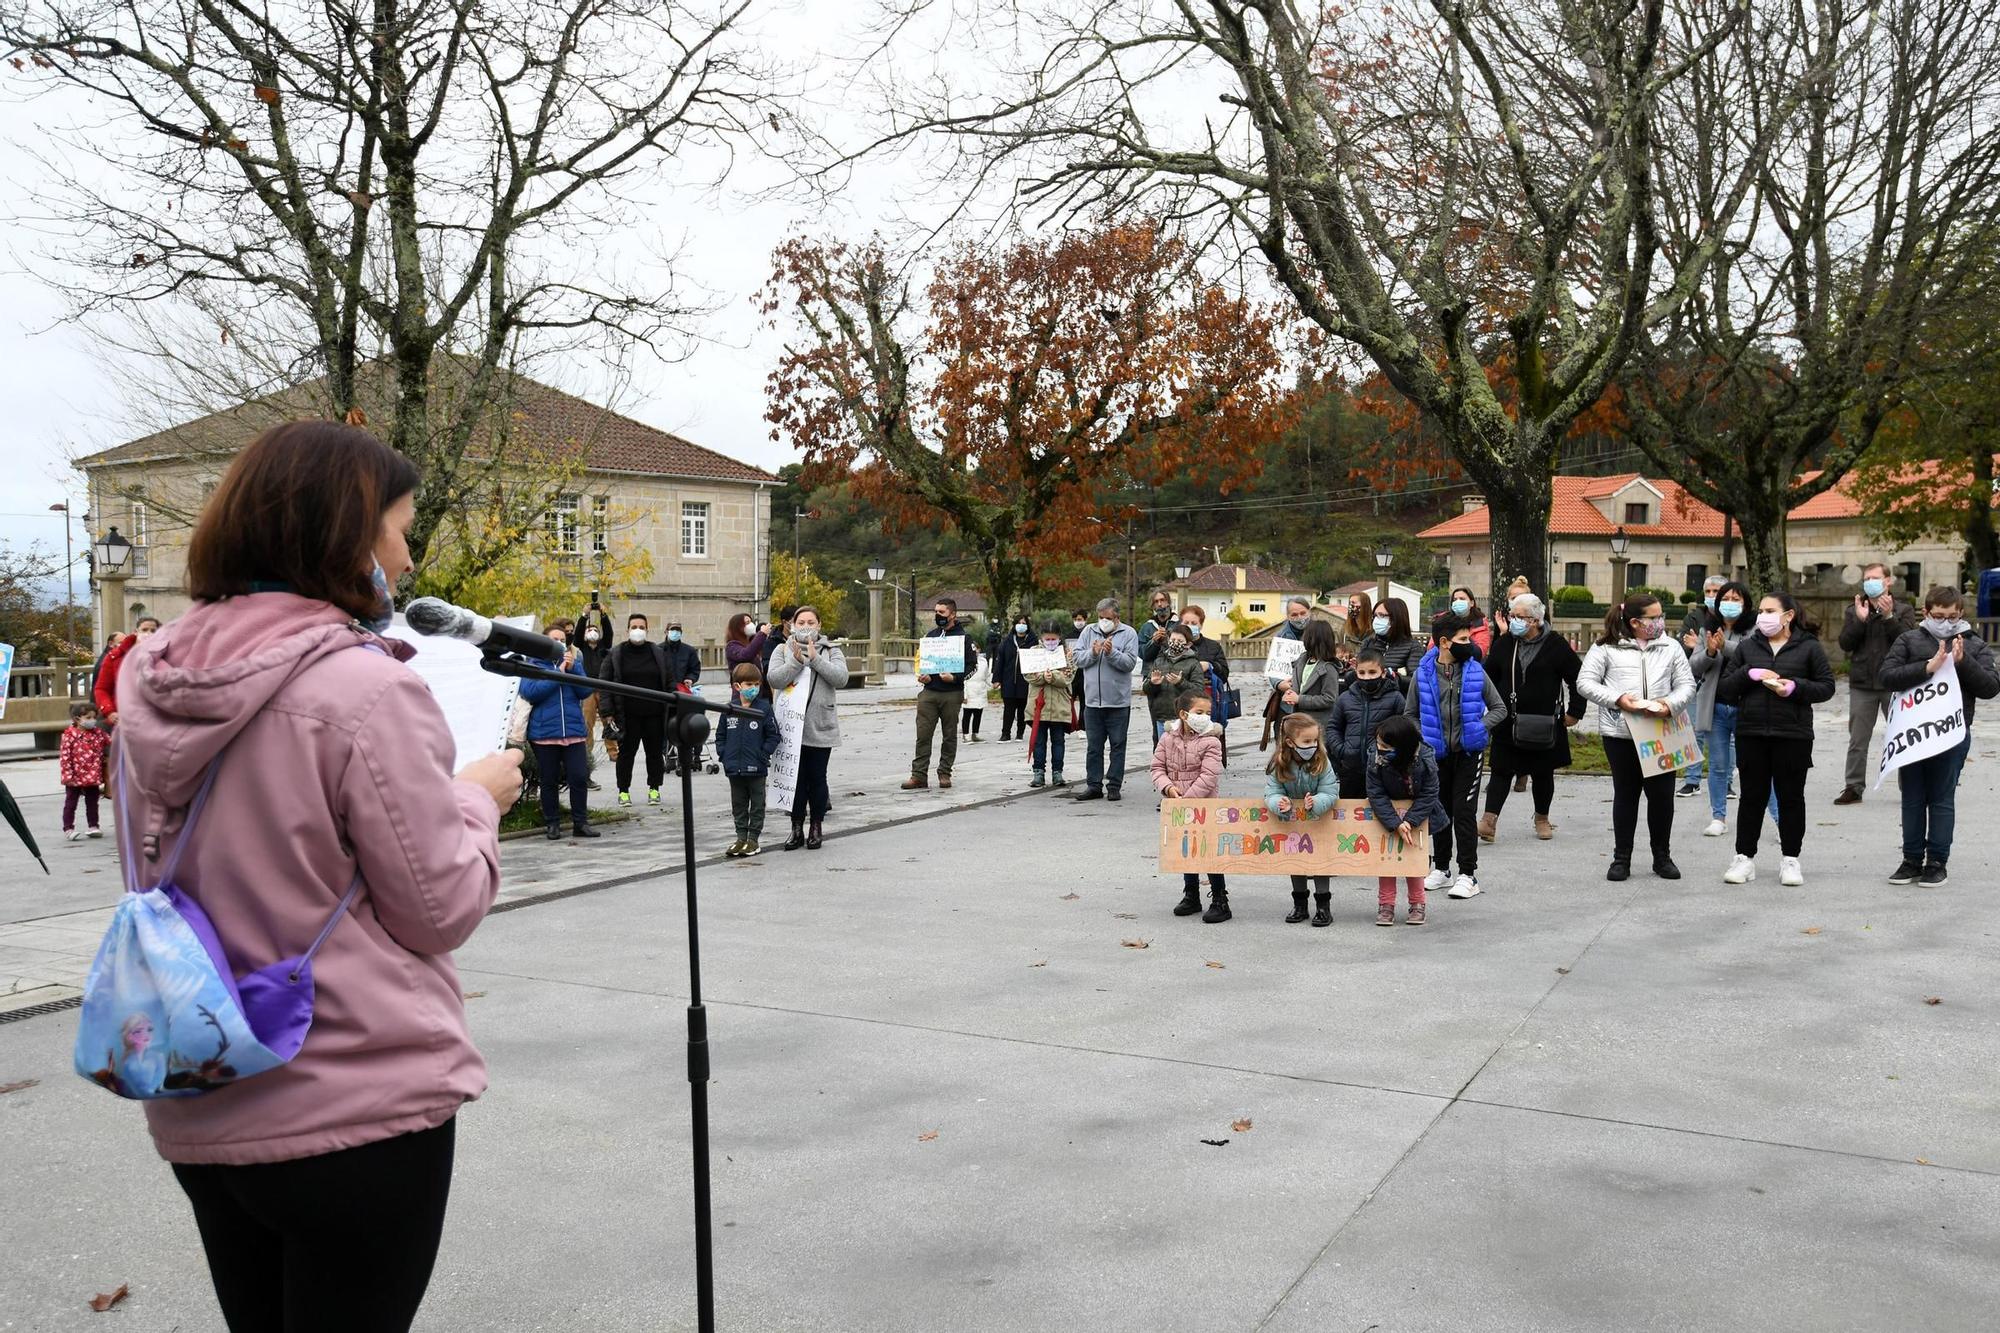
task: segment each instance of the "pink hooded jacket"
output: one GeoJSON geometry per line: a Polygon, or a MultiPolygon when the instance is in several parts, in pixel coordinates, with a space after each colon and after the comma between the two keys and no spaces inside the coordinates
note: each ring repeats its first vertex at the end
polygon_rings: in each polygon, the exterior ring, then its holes
{"type": "Polygon", "coordinates": [[[364,887],[315,957],[316,1005],[310,1034],[292,1063],[205,1096],[147,1102],[145,1111],[159,1153],[173,1163],[248,1164],[308,1157],[437,1126],[486,1089],[484,1061],[471,1042],[451,951],[471,935],[497,894],[499,877],[496,804],[484,789],[451,778],[452,747],[444,717],[422,680],[402,664],[409,646],[370,635],[331,604],[284,593],[262,593],[199,606],[132,649],[121,671],[117,747],[127,787],[116,813],[143,888],[158,878],[210,760],[222,754],[215,785],[177,879],[211,917],[237,975],[303,951],[335,908],[358,866],[364,887]],[[359,649],[368,641],[392,654],[359,649]]]}

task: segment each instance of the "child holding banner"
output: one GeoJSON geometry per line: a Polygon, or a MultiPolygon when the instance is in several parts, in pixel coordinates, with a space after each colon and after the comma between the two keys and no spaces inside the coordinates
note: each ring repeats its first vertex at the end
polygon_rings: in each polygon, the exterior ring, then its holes
{"type": "MultiPolygon", "coordinates": [[[[1198,693],[1183,700],[1176,725],[1165,730],[1155,746],[1150,769],[1154,785],[1165,799],[1207,799],[1217,796],[1222,767],[1222,744],[1211,715],[1211,701],[1198,693]]],[[[1203,921],[1212,924],[1231,919],[1224,875],[1210,872],[1211,900],[1203,921]]],[[[1202,911],[1198,873],[1184,873],[1184,896],[1172,911],[1179,917],[1202,911]]]]}
{"type": "Polygon", "coordinates": [[[1076,671],[1074,656],[1064,640],[1064,627],[1061,621],[1049,620],[1040,637],[1041,658],[1023,663],[1022,669],[1030,691],[1027,704],[1030,730],[1030,754],[1033,772],[1030,787],[1044,787],[1046,767],[1052,760],[1053,787],[1068,786],[1063,776],[1066,738],[1073,725],[1076,671]]]}
{"type": "MultiPolygon", "coordinates": [[[[1335,772],[1324,747],[1320,725],[1306,715],[1294,713],[1280,723],[1280,742],[1276,754],[1267,767],[1266,807],[1280,819],[1319,817],[1332,807],[1337,797],[1335,772]]],[[[1313,876],[1314,911],[1311,923],[1316,927],[1330,926],[1330,875],[1313,876]]],[[[1295,924],[1306,920],[1307,877],[1291,876],[1293,907],[1285,922],[1295,924]]]]}
{"type": "MultiPolygon", "coordinates": [[[[1628,879],[1642,794],[1646,805],[1650,848],[1655,876],[1674,881],[1682,876],[1671,854],[1676,767],[1649,736],[1645,757],[1640,748],[1645,719],[1673,722],[1695,697],[1696,685],[1684,648],[1667,631],[1663,607],[1657,597],[1641,591],[1608,612],[1602,633],[1586,654],[1577,678],[1577,692],[1597,706],[1600,739],[1612,774],[1614,847],[1606,878],[1616,883],[1628,879]]],[[[1743,797],[1746,809],[1751,798],[1747,786],[1743,797]]]]}
{"type": "Polygon", "coordinates": [[[1723,882],[1740,885],[1755,879],[1755,858],[1769,794],[1775,787],[1781,848],[1781,884],[1793,887],[1805,884],[1800,859],[1806,824],[1804,789],[1812,761],[1814,704],[1830,700],[1836,689],[1831,667],[1813,623],[1789,592],[1777,592],[1762,597],[1754,631],[1741,642],[1718,687],[1718,699],[1737,706],[1737,758],[1741,784],[1735,856],[1723,882]]]}
{"type": "MultiPolygon", "coordinates": [[[[1370,808],[1385,833],[1398,833],[1419,844],[1431,829],[1442,826],[1448,819],[1440,797],[1440,780],[1434,752],[1422,742],[1421,730],[1413,718],[1400,713],[1385,719],[1369,746],[1365,787],[1370,808]],[[1407,810],[1399,811],[1393,802],[1409,800],[1407,810]]],[[[1407,911],[1404,924],[1416,926],[1427,924],[1427,898],[1424,878],[1406,876],[1407,911]]],[[[1394,876],[1378,876],[1378,927],[1395,925],[1396,884],[1394,876]]]]}
{"type": "Polygon", "coordinates": [[[1963,617],[1964,599],[1957,589],[1939,585],[1926,594],[1924,617],[1918,628],[1902,633],[1888,650],[1877,678],[1884,689],[1894,691],[1885,738],[1884,775],[1895,766],[1902,799],[1903,860],[1888,882],[1936,887],[1945,883],[1955,824],[1955,790],[1969,750],[1975,699],[2000,696],[2000,678],[1990,649],[1963,617]],[[1929,734],[1911,746],[1908,735],[1924,703],[1947,704],[1916,697],[1942,675],[1957,682],[1958,740],[1951,744],[1949,732],[1932,742],[1938,746],[1925,756],[1913,758],[1929,734]]]}

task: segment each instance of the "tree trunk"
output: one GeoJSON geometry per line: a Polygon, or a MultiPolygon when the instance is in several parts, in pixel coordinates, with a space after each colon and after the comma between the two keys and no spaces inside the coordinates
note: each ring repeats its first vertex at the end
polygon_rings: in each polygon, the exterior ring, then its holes
{"type": "Polygon", "coordinates": [[[1489,603],[1516,575],[1526,576],[1533,591],[1546,602],[1551,596],[1547,545],[1552,489],[1545,477],[1537,486],[1531,478],[1519,477],[1509,486],[1483,485],[1489,516],[1492,587],[1484,591],[1489,603]]]}
{"type": "Polygon", "coordinates": [[[1787,559],[1784,517],[1741,513],[1736,516],[1742,533],[1746,581],[1755,598],[1772,592],[1789,590],[1793,582],[1787,559]]]}
{"type": "Polygon", "coordinates": [[[1967,544],[1967,557],[1972,565],[1971,585],[1976,591],[1978,572],[2000,566],[2000,532],[1996,532],[1993,516],[1994,468],[1992,451],[1981,440],[1971,451],[1972,481],[1966,520],[1962,530],[1967,544]]]}

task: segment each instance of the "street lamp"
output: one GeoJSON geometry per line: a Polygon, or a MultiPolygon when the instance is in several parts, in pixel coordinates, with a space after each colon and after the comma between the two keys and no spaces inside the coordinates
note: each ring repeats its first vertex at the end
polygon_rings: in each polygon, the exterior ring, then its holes
{"type": "Polygon", "coordinates": [[[67,501],[49,505],[50,512],[58,512],[64,515],[65,534],[66,616],[66,634],[68,643],[73,649],[77,641],[74,620],[74,582],[73,578],[74,562],[70,510],[67,501]]]}
{"type": "Polygon", "coordinates": [[[1378,577],[1376,606],[1385,605],[1389,597],[1390,572],[1395,554],[1386,539],[1379,543],[1374,553],[1374,557],[1378,568],[1378,577]]]}
{"type": "Polygon", "coordinates": [[[92,547],[96,576],[103,586],[104,606],[104,629],[107,634],[123,634],[125,627],[124,597],[122,583],[129,575],[128,567],[133,549],[131,543],[114,526],[92,547]]]}
{"type": "Polygon", "coordinates": [[[1187,603],[1188,589],[1185,583],[1192,571],[1191,565],[1184,563],[1179,563],[1174,566],[1175,577],[1181,586],[1177,589],[1179,605],[1175,608],[1177,613],[1185,609],[1187,603]]]}
{"type": "Polygon", "coordinates": [[[886,567],[874,565],[867,568],[869,604],[869,643],[866,675],[879,684],[883,676],[882,635],[882,600],[886,567]]]}
{"type": "Polygon", "coordinates": [[[1622,525],[1619,525],[1610,539],[1612,572],[1611,603],[1615,606],[1623,603],[1626,595],[1625,583],[1629,537],[1622,525]]]}

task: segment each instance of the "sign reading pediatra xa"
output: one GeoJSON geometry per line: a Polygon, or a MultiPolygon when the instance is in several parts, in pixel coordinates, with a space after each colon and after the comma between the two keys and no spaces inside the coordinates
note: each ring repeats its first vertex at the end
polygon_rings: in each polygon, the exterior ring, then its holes
{"type": "MultiPolygon", "coordinates": [[[[1385,831],[1366,801],[1340,801],[1316,820],[1276,816],[1261,800],[1168,800],[1162,806],[1159,869],[1166,872],[1242,875],[1409,876],[1428,872],[1428,830],[1385,831]]],[[[1395,802],[1400,811],[1409,803],[1395,802]]]]}

